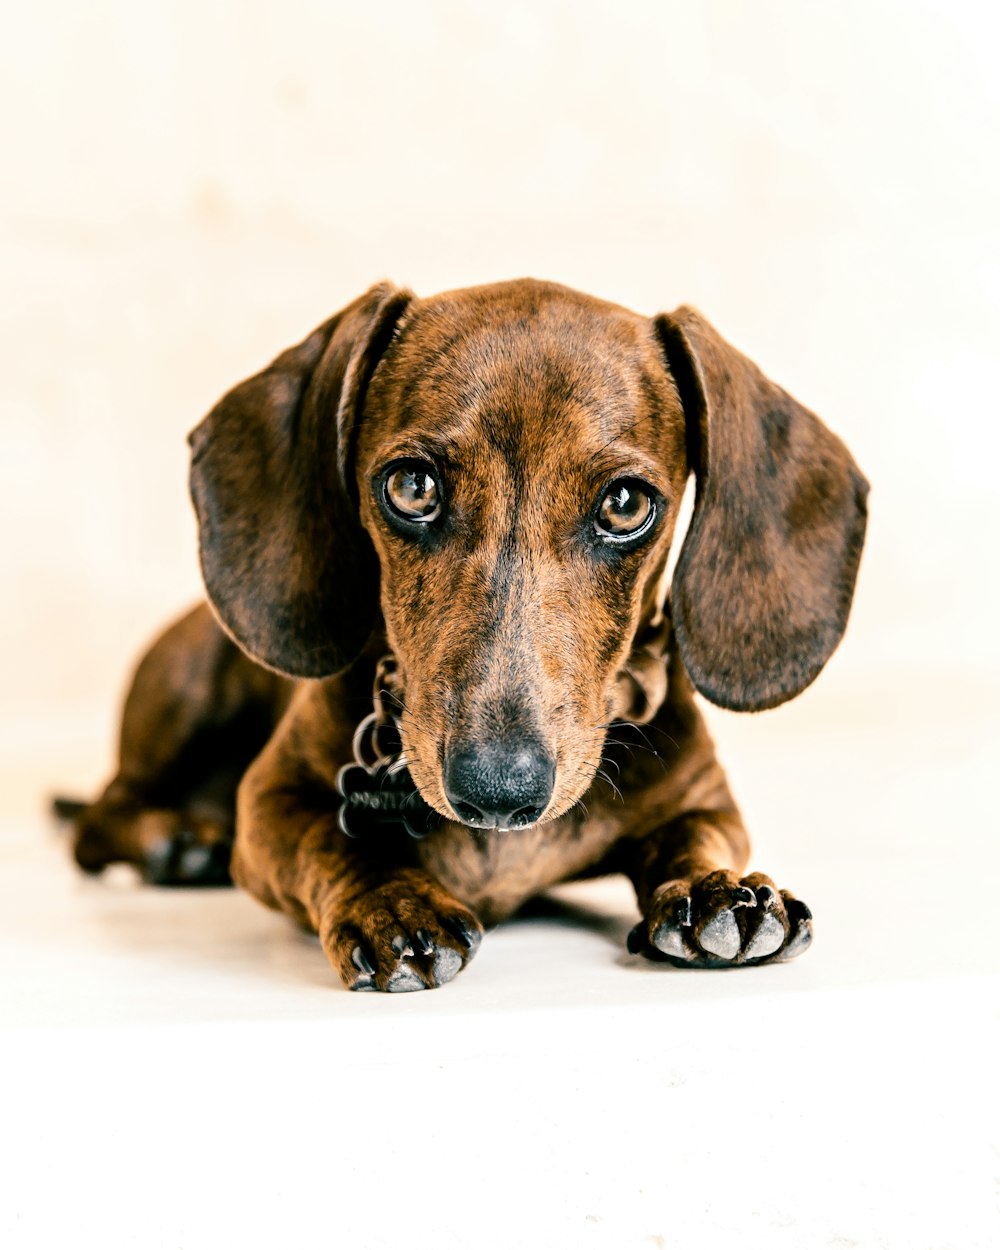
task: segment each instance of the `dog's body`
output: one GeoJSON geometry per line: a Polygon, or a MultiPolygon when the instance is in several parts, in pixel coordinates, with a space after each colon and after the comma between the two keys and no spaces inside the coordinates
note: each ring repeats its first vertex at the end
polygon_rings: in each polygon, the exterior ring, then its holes
{"type": "Polygon", "coordinates": [[[192,479],[207,590],[223,629],[205,605],[171,628],[142,662],[125,710],[119,776],[78,819],[77,860],[92,871],[124,858],[162,882],[224,878],[239,780],[231,874],[256,897],[318,931],[332,963],[352,989],[415,989],[449,980],[474,953],[483,931],[549,885],[579,875],[624,871],[634,883],[642,915],[629,947],[650,956],[707,966],[788,958],[808,946],[809,910],[760,874],[741,879],[749,841],[693,699],[692,685],[722,706],[757,710],[789,699],[817,675],[845,629],[864,534],[866,483],[843,446],[818,420],[765,378],[689,309],[652,321],[554,285],[525,281],[418,299],[390,287],[375,288],[222,400],[192,436],[192,479]],[[398,734],[415,791],[443,818],[418,839],[397,822],[352,838],[343,829],[337,774],[353,760],[355,731],[375,705],[398,734]],[[665,567],[688,472],[698,477],[694,514],[666,603],[665,567]]]}

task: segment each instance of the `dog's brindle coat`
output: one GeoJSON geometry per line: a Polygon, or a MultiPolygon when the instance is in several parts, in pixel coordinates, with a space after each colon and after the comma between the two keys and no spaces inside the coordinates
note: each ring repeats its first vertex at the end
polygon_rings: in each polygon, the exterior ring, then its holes
{"type": "Polygon", "coordinates": [[[125,708],[119,772],[102,797],[77,818],[76,858],[89,871],[126,859],[161,883],[224,879],[235,822],[231,875],[257,898],[316,930],[337,972],[352,989],[410,990],[446,982],[473,956],[485,925],[504,919],[535,893],[570,877],[622,871],[633,880],[643,918],[629,939],[632,951],[702,967],[761,962],[797,955],[811,940],[809,909],[760,874],[742,877],[749,841],[691,690],[729,709],[762,710],[794,696],[816,677],[844,632],[864,536],[867,484],[840,440],[686,307],[651,320],[553,284],[525,280],[420,299],[387,285],[375,287],[225,397],[192,434],[192,486],[209,600],[164,634],[141,663],[125,708]],[[352,733],[372,706],[376,664],[391,654],[389,691],[409,769],[422,797],[447,819],[421,842],[393,832],[353,840],[338,830],[335,775],[352,757],[352,733]],[[399,464],[437,492],[440,511],[429,523],[397,513],[386,483],[399,464]],[[622,480],[653,520],[620,542],[594,520],[622,480]],[[688,472],[696,474],[695,508],[666,603],[665,564],[688,472]]]}

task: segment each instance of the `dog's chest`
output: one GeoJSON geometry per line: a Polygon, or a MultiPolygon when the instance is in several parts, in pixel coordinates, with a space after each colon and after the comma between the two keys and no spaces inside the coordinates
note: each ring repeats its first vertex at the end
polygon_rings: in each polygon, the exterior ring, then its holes
{"type": "Polygon", "coordinates": [[[473,908],[485,923],[496,923],[513,913],[521,904],[541,890],[586,871],[604,858],[621,835],[621,821],[598,811],[588,817],[576,810],[564,817],[523,830],[477,831],[449,822],[417,845],[420,863],[459,899],[473,908]]]}

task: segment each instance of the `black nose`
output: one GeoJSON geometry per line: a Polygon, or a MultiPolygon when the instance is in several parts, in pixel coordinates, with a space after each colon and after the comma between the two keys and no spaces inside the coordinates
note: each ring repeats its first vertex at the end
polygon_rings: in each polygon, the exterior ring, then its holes
{"type": "Polygon", "coordinates": [[[449,802],[464,824],[482,828],[517,828],[532,824],[540,818],[551,797],[555,776],[555,763],[540,745],[522,742],[515,747],[494,743],[462,746],[449,752],[444,772],[445,791],[449,802]]]}

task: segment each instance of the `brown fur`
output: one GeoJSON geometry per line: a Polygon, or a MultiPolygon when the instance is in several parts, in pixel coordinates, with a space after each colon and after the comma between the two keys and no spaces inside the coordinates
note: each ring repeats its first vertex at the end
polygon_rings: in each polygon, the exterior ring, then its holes
{"type": "Polygon", "coordinates": [[[482,930],[549,885],[585,873],[623,871],[632,878],[643,915],[629,946],[651,957],[706,966],[791,957],[810,942],[809,910],[759,874],[741,879],[749,843],[691,692],[692,685],[721,706],[752,710],[784,702],[814,679],[844,632],[863,540],[867,485],[846,449],[815,417],[768,380],[690,308],[652,320],[558,286],[527,280],[419,299],[387,286],[375,288],[224,398],[192,435],[192,482],[207,589],[220,622],[257,665],[228,640],[204,606],[162,638],[143,662],[126,710],[120,776],[80,818],[76,857],[91,870],[117,858],[141,864],[154,880],[215,879],[227,831],[235,774],[249,764],[239,788],[232,875],[252,894],[316,930],[341,977],[354,988],[414,989],[448,980],[474,953],[482,930]],[[371,710],[376,661],[389,651],[397,663],[390,691],[411,776],[444,823],[419,843],[401,833],[353,840],[338,831],[334,785],[358,722],[371,710]],[[525,828],[471,830],[456,820],[446,781],[449,760],[492,743],[525,744],[555,764],[554,785],[541,819],[525,828]],[[416,529],[397,523],[381,501],[385,468],[402,456],[434,464],[446,501],[441,521],[416,529]],[[610,482],[624,477],[648,482],[657,502],[656,525],[633,544],[615,548],[595,538],[593,509],[610,482]],[[664,569],[688,472],[698,480],[694,515],[665,604],[664,569]],[[216,777],[215,809],[198,808],[206,777],[216,777]],[[224,744],[240,766],[218,769],[224,744]]]}

